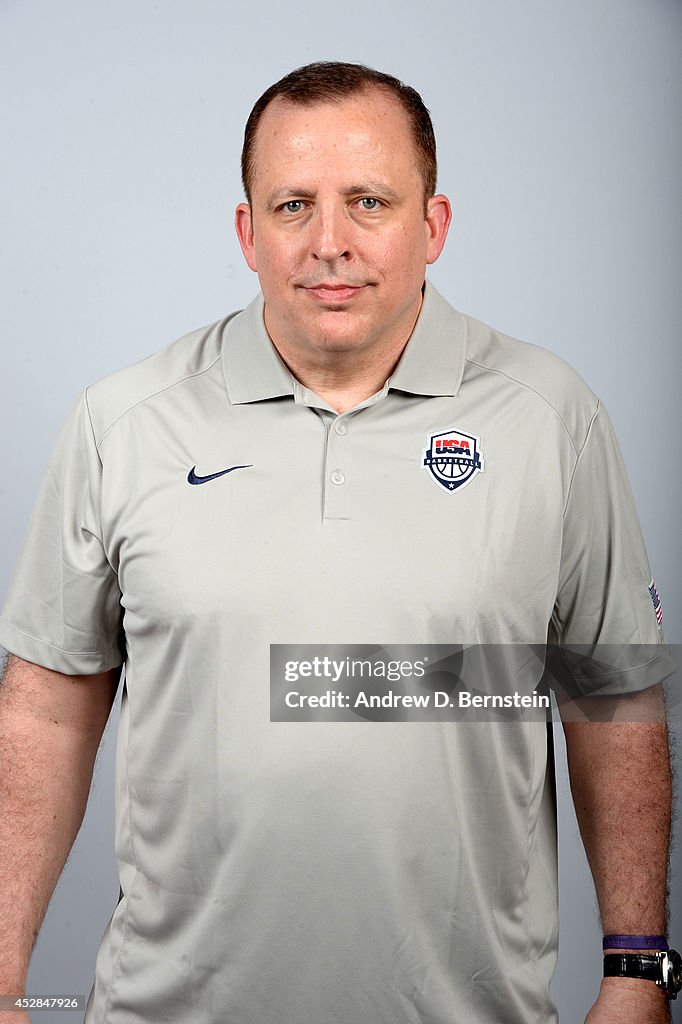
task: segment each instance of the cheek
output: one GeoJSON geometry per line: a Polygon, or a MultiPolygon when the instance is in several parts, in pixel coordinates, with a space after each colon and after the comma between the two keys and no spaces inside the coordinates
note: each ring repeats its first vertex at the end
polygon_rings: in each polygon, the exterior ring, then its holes
{"type": "Polygon", "coordinates": [[[394,278],[397,286],[401,279],[423,275],[426,259],[426,255],[423,234],[403,228],[391,233],[390,237],[382,238],[374,251],[375,265],[382,270],[387,277],[394,278]]]}
{"type": "Polygon", "coordinates": [[[265,239],[261,239],[257,251],[257,257],[258,271],[261,277],[268,280],[274,286],[285,286],[287,281],[300,265],[302,257],[299,245],[291,244],[283,245],[275,239],[269,242],[265,239]]]}

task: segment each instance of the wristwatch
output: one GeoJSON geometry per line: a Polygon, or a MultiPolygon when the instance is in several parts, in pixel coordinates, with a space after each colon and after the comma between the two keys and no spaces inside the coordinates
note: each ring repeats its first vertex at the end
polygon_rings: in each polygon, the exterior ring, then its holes
{"type": "Polygon", "coordinates": [[[682,958],[678,952],[672,949],[667,951],[650,954],[638,953],[609,953],[604,956],[604,977],[629,977],[653,981],[660,987],[669,999],[675,999],[682,988],[682,958]]]}

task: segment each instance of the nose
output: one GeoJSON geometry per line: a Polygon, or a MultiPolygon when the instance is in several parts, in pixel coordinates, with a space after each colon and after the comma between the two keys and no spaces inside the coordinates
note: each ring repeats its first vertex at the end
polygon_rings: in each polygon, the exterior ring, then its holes
{"type": "Polygon", "coordinates": [[[312,225],[311,252],[313,258],[328,263],[341,259],[347,259],[351,257],[350,236],[351,224],[348,215],[343,206],[335,204],[327,206],[318,206],[312,225]]]}

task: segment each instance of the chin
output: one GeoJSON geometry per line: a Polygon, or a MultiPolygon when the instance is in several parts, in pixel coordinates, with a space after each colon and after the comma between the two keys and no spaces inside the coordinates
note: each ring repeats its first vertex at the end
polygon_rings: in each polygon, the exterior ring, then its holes
{"type": "Polygon", "coordinates": [[[311,345],[317,352],[336,353],[343,353],[356,351],[363,347],[363,339],[333,338],[326,336],[322,338],[311,339],[311,345]]]}
{"type": "Polygon", "coordinates": [[[355,317],[350,318],[341,313],[331,312],[319,322],[310,326],[306,332],[314,347],[328,351],[349,351],[362,347],[372,333],[368,324],[359,323],[355,317]]]}

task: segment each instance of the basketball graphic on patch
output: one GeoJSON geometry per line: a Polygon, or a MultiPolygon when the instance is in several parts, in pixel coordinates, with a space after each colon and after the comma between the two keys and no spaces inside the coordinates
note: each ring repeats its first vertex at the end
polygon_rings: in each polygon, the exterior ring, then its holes
{"type": "Polygon", "coordinates": [[[451,493],[467,485],[479,472],[483,472],[484,462],[480,447],[480,438],[453,428],[448,430],[430,435],[428,445],[423,454],[423,467],[429,470],[434,480],[451,493]]]}

